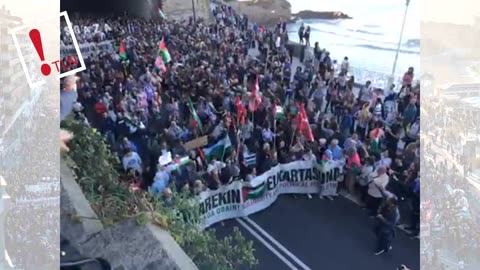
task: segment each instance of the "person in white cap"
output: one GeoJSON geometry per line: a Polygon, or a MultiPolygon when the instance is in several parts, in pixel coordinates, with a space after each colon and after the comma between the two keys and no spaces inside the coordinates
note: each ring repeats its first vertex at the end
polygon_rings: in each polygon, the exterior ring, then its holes
{"type": "Polygon", "coordinates": [[[369,177],[367,196],[367,208],[370,212],[370,216],[374,216],[383,200],[383,194],[386,187],[389,181],[389,178],[387,174],[387,168],[383,166],[379,166],[369,177]]]}

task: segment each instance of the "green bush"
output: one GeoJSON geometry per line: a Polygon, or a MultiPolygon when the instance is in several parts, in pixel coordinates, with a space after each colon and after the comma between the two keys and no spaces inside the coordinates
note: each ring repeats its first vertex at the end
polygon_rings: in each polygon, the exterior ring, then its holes
{"type": "Polygon", "coordinates": [[[70,151],[67,157],[68,164],[74,169],[78,182],[97,215],[104,225],[110,225],[125,218],[136,217],[140,227],[149,221],[169,231],[179,244],[194,262],[200,270],[230,270],[246,268],[253,269],[258,263],[254,255],[253,243],[245,239],[237,227],[232,235],[223,239],[218,239],[214,230],[200,230],[195,222],[198,218],[198,202],[186,194],[174,193],[174,206],[165,205],[163,200],[153,197],[146,192],[131,192],[121,172],[120,160],[109,148],[100,133],[77,122],[70,121],[62,123],[63,127],[74,133],[74,139],[69,143],[70,151]]]}

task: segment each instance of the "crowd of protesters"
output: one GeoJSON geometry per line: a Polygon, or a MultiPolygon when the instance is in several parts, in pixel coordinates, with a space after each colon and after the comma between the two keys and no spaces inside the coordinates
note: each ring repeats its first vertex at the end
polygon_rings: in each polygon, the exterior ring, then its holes
{"type": "MultiPolygon", "coordinates": [[[[73,117],[100,131],[121,159],[126,173],[131,174],[131,184],[169,199],[178,190],[188,190],[195,194],[207,189],[215,189],[235,179],[247,181],[280,163],[287,163],[296,160],[311,160],[315,162],[345,159],[346,169],[340,190],[356,197],[385,225],[378,232],[388,232],[387,247],[383,241],[378,254],[388,250],[399,213],[390,213],[399,201],[406,201],[411,213],[404,217],[414,235],[419,233],[419,85],[414,85],[414,72],[412,68],[405,73],[401,93],[374,88],[369,81],[360,86],[349,73],[348,57],[338,66],[325,49],[316,44],[312,60],[296,65],[293,58],[294,49],[288,42],[286,22],[280,22],[271,29],[255,24],[249,24],[248,18],[223,5],[213,7],[214,22],[190,19],[182,21],[123,17],[100,19],[88,16],[76,16],[72,23],[80,29],[91,29],[83,37],[95,41],[98,36],[114,42],[118,52],[99,54],[86,60],[87,70],[78,74],[78,101],[72,105],[73,117]],[[170,170],[158,162],[169,153],[172,161],[189,160],[177,170],[170,170]],[[186,151],[184,143],[207,136],[207,144],[186,151]],[[225,146],[218,156],[204,150],[219,144],[225,146]],[[398,196],[382,203],[387,190],[398,196]],[[91,34],[95,26],[98,34],[91,34]]],[[[302,32],[301,38],[309,42],[308,35],[302,32]]],[[[69,36],[63,36],[64,44],[68,44],[69,36]]]]}
{"type": "Polygon", "coordinates": [[[429,120],[424,127],[427,131],[422,143],[426,149],[423,153],[425,157],[425,168],[422,174],[426,175],[429,185],[422,197],[423,204],[422,213],[423,213],[422,222],[428,230],[426,236],[425,252],[432,254],[436,252],[438,258],[444,257],[443,263],[452,269],[477,269],[479,262],[476,255],[480,250],[479,242],[480,238],[480,232],[476,229],[480,221],[480,208],[476,202],[480,199],[478,190],[467,180],[473,175],[476,161],[476,154],[474,150],[477,141],[474,123],[476,122],[468,110],[468,106],[461,109],[456,107],[459,100],[453,101],[440,97],[425,106],[425,117],[429,120]],[[474,141],[474,145],[469,145],[467,141],[474,141]]]}
{"type": "MultiPolygon", "coordinates": [[[[470,184],[464,180],[462,174],[451,162],[436,160],[432,159],[426,160],[427,169],[424,172],[431,186],[423,199],[422,210],[423,215],[422,220],[426,227],[423,235],[427,239],[426,252],[430,254],[437,250],[439,254],[447,258],[443,263],[450,267],[452,263],[448,263],[448,259],[455,265],[459,263],[468,264],[477,263],[475,257],[480,249],[479,243],[480,235],[479,231],[475,229],[478,225],[476,214],[471,205],[475,201],[469,200],[479,196],[473,196],[470,184]]],[[[474,269],[470,267],[466,269],[474,269]]]]}
{"type": "MultiPolygon", "coordinates": [[[[11,197],[8,205],[5,223],[5,245],[6,249],[15,269],[51,269],[58,268],[58,265],[46,265],[46,262],[54,263],[58,255],[59,231],[59,181],[58,177],[59,171],[58,162],[51,162],[54,158],[58,159],[58,153],[52,153],[51,149],[58,149],[58,142],[50,139],[58,129],[58,124],[46,120],[45,116],[59,114],[58,109],[54,109],[47,102],[34,104],[29,115],[23,113],[11,130],[17,132],[15,138],[6,138],[7,145],[19,145],[18,149],[7,149],[10,158],[2,160],[3,170],[2,174],[7,183],[6,193],[11,197]],[[12,140],[18,140],[17,144],[12,140]],[[38,183],[44,183],[43,187],[38,183]]],[[[48,91],[44,91],[42,95],[47,96],[48,91]]]]}

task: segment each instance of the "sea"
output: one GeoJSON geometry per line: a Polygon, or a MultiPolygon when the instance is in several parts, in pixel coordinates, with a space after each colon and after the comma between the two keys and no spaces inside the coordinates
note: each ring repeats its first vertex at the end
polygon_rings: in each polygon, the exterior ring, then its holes
{"type": "MultiPolygon", "coordinates": [[[[353,69],[353,75],[361,81],[369,78],[377,80],[381,77],[387,77],[391,74],[400,35],[406,4],[406,0],[315,0],[289,0],[292,6],[292,14],[303,10],[322,11],[341,11],[354,19],[324,20],[299,20],[288,25],[289,39],[293,41],[298,41],[298,29],[302,22],[311,28],[310,42],[312,46],[318,40],[320,47],[327,49],[333,58],[340,62],[347,56],[353,69]]],[[[400,51],[397,62],[395,74],[398,79],[409,67],[414,67],[416,75],[420,73],[420,0],[410,0],[400,51]]]]}

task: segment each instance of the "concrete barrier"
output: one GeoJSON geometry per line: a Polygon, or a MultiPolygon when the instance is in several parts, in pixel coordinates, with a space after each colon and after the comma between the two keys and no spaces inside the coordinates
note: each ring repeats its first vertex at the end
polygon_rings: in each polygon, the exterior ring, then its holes
{"type": "Polygon", "coordinates": [[[202,18],[206,20],[211,20],[212,18],[210,7],[210,3],[209,0],[171,0],[165,1],[163,9],[168,19],[172,19],[179,20],[188,19],[189,17],[193,17],[193,6],[195,9],[195,13],[197,18],[202,18]]]}
{"type": "Polygon", "coordinates": [[[168,232],[153,224],[139,225],[134,217],[109,227],[105,228],[99,220],[74,178],[74,174],[63,159],[61,165],[61,236],[69,240],[69,244],[85,257],[100,257],[106,259],[111,265],[113,270],[152,270],[156,269],[175,270],[199,270],[193,262],[168,232]],[[71,216],[78,216],[83,218],[73,220],[71,216]]]}

